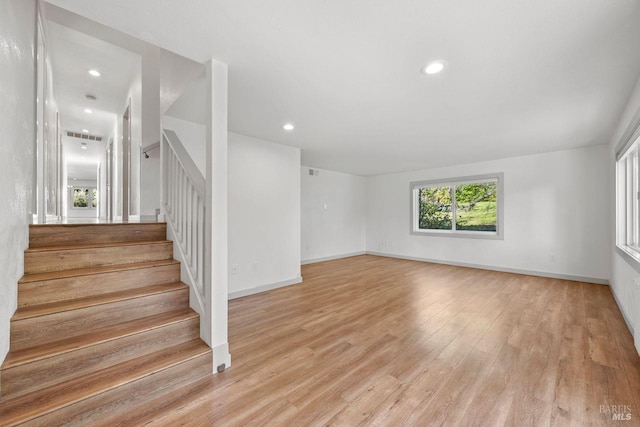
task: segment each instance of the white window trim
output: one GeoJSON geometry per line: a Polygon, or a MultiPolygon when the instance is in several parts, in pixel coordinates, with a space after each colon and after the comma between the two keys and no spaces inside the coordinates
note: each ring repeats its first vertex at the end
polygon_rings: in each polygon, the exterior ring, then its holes
{"type": "MultiPolygon", "coordinates": [[[[410,234],[414,235],[465,238],[491,239],[496,240],[504,240],[504,172],[479,175],[412,182],[410,184],[409,199],[410,197],[410,234]],[[450,186],[473,183],[480,183],[484,182],[497,182],[497,232],[458,230],[424,230],[418,228],[418,214],[417,191],[419,188],[436,186],[450,186]]],[[[455,196],[452,202],[455,203],[455,196]]]]}
{"type": "Polygon", "coordinates": [[[635,263],[636,267],[640,266],[640,221],[639,201],[640,175],[637,169],[640,165],[638,163],[638,157],[640,149],[640,137],[639,132],[640,118],[637,114],[636,119],[637,123],[630,126],[631,132],[628,130],[623,139],[617,146],[615,168],[615,199],[616,213],[615,217],[616,233],[616,248],[619,253],[628,257],[631,262],[635,263]],[[620,162],[625,162],[623,170],[620,162]]]}

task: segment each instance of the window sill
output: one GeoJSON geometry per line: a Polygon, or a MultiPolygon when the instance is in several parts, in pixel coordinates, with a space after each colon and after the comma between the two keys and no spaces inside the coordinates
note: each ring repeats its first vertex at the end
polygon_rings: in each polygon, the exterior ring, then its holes
{"type": "Polygon", "coordinates": [[[480,239],[497,240],[504,240],[504,235],[496,232],[459,231],[440,230],[413,230],[409,233],[413,235],[426,236],[448,237],[463,238],[480,239]]]}
{"type": "Polygon", "coordinates": [[[640,252],[637,251],[627,246],[621,246],[616,244],[615,248],[617,253],[623,257],[634,269],[640,272],[640,252]]]}

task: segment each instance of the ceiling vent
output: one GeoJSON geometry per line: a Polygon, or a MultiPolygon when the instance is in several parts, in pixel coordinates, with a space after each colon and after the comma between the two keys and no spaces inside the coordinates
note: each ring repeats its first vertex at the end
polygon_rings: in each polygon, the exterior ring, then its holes
{"type": "Polygon", "coordinates": [[[91,135],[90,134],[77,132],[67,131],[66,134],[69,137],[77,138],[86,140],[93,141],[101,142],[103,139],[101,136],[91,135]]]}

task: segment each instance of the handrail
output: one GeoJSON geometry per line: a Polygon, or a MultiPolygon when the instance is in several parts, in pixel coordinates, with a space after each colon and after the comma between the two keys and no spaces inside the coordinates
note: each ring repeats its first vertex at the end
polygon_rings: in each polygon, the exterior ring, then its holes
{"type": "Polygon", "coordinates": [[[207,210],[205,193],[206,181],[177,136],[174,131],[163,129],[161,152],[163,173],[162,174],[162,202],[168,230],[169,237],[174,243],[174,254],[181,263],[181,278],[193,291],[196,301],[191,300],[192,306],[202,317],[206,313],[205,294],[205,273],[210,266],[210,261],[204,253],[210,253],[205,236],[205,225],[207,210]]]}

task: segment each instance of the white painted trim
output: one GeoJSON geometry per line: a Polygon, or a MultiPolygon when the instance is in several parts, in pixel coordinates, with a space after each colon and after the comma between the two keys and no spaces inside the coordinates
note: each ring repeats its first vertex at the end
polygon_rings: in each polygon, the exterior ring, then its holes
{"type": "Polygon", "coordinates": [[[496,271],[535,276],[552,278],[582,282],[609,285],[609,280],[605,279],[589,277],[562,274],[560,273],[545,272],[494,266],[459,262],[424,258],[384,253],[372,251],[365,252],[370,255],[408,260],[425,262],[449,265],[472,268],[496,271]]]}
{"type": "MultiPolygon", "coordinates": [[[[620,302],[620,300],[615,291],[615,287],[611,286],[612,293],[615,301],[629,330],[634,338],[635,336],[634,329],[634,325],[633,325],[623,307],[624,307],[620,302]]],[[[640,349],[639,352],[640,354],[640,349]]]]}
{"type": "Polygon", "coordinates": [[[227,342],[217,345],[212,348],[213,363],[212,372],[216,373],[218,365],[224,364],[226,369],[231,366],[231,356],[229,352],[229,346],[227,342]]]}
{"type": "Polygon", "coordinates": [[[271,290],[292,285],[302,283],[302,277],[298,276],[298,277],[270,284],[262,285],[256,287],[238,291],[228,293],[228,300],[230,300],[271,290]]]}
{"type": "Polygon", "coordinates": [[[62,219],[61,216],[55,215],[47,215],[46,218],[46,223],[58,222],[62,219]]]}
{"type": "Polygon", "coordinates": [[[228,343],[228,150],[228,116],[227,112],[228,100],[228,66],[223,63],[212,59],[206,63],[207,106],[206,162],[205,217],[205,282],[205,304],[207,311],[205,322],[207,328],[208,344],[213,348],[228,343]]]}
{"type": "Polygon", "coordinates": [[[638,252],[632,251],[626,248],[627,247],[622,247],[616,244],[615,247],[615,251],[625,259],[630,266],[640,273],[640,255],[638,252]]]}
{"type": "Polygon", "coordinates": [[[365,255],[367,251],[357,251],[359,252],[355,252],[343,254],[332,256],[312,259],[304,260],[301,261],[301,265],[304,265],[316,263],[333,260],[352,257],[356,256],[365,255]]]}
{"type": "Polygon", "coordinates": [[[206,303],[202,294],[198,290],[197,282],[188,266],[187,257],[182,245],[177,238],[177,234],[171,221],[166,223],[166,238],[173,242],[173,258],[180,262],[180,275],[182,282],[188,285],[190,290],[190,294],[189,303],[190,307],[200,315],[200,331],[201,337],[206,343],[208,338],[208,327],[205,322],[207,310],[206,303]]]}
{"type": "MultiPolygon", "coordinates": [[[[410,182],[410,234],[418,236],[431,236],[482,239],[504,240],[504,172],[496,172],[496,173],[450,178],[410,182]],[[443,186],[454,186],[469,183],[492,182],[495,181],[497,186],[497,217],[496,232],[489,232],[462,230],[455,230],[455,214],[452,218],[453,221],[451,230],[430,230],[418,228],[418,214],[417,189],[436,185],[443,186]]],[[[455,193],[451,202],[455,205],[455,193]]]]}
{"type": "Polygon", "coordinates": [[[620,160],[624,156],[636,139],[640,138],[640,107],[630,122],[625,132],[620,139],[616,145],[615,150],[616,158],[616,162],[620,160]]]}

